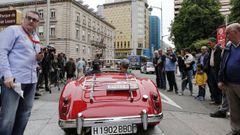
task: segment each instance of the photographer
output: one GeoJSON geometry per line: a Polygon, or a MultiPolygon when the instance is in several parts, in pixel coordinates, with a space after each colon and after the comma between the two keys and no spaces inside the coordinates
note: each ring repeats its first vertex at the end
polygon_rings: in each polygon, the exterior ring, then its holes
{"type": "MultiPolygon", "coordinates": [[[[44,54],[44,57],[41,63],[40,62],[42,70],[42,75],[45,81],[45,90],[49,92],[50,93],[51,93],[51,89],[49,87],[48,81],[49,82],[50,71],[53,70],[52,66],[52,62],[54,59],[54,55],[55,49],[52,47],[48,46],[42,50],[44,54]]],[[[42,80],[41,78],[39,82],[42,82],[42,80]]]]}

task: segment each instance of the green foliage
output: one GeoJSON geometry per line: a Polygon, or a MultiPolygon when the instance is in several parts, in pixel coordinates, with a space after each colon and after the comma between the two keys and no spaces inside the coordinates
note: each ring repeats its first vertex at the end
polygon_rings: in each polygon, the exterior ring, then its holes
{"type": "Polygon", "coordinates": [[[238,0],[231,0],[231,7],[232,5],[231,12],[229,20],[230,18],[230,22],[240,22],[240,1],[238,0]]]}
{"type": "Polygon", "coordinates": [[[182,8],[180,10],[178,15],[174,18],[174,22],[172,23],[171,36],[172,39],[177,49],[178,50],[182,48],[186,48],[191,46],[192,44],[198,40],[202,39],[206,39],[211,36],[216,36],[216,30],[220,25],[224,24],[224,17],[220,14],[219,10],[220,8],[220,4],[218,1],[214,0],[184,0],[182,4],[182,8]]]}
{"type": "Polygon", "coordinates": [[[199,49],[203,46],[208,46],[208,39],[201,39],[196,41],[190,46],[193,48],[198,50],[199,49]]]}

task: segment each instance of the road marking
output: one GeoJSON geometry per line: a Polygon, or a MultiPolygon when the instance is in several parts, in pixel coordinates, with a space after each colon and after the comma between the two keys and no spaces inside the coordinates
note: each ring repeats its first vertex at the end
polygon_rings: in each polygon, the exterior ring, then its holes
{"type": "Polygon", "coordinates": [[[176,107],[180,109],[182,109],[182,107],[177,104],[172,100],[168,97],[162,93],[160,91],[161,95],[162,101],[163,102],[176,107]]]}

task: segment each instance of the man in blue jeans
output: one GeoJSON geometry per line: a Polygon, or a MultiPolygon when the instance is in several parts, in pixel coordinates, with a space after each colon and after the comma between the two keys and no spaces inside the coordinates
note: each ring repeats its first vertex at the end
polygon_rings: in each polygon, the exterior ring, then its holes
{"type": "Polygon", "coordinates": [[[39,39],[35,31],[39,23],[39,16],[37,12],[33,11],[28,11],[25,17],[21,26],[12,26],[8,27],[0,33],[0,72],[3,83],[1,96],[2,106],[0,112],[0,135],[23,135],[26,126],[30,116],[33,104],[36,87],[37,79],[37,75],[36,70],[38,61],[42,60],[43,55],[40,51],[40,45],[39,39]],[[21,89],[23,90],[24,94],[23,93],[24,98],[21,97],[14,91],[15,87],[14,82],[21,83],[21,89]]]}

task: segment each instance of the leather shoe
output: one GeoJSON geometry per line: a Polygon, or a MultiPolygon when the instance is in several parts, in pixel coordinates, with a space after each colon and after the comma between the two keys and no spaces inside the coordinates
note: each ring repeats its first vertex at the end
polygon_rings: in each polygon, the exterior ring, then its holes
{"type": "Polygon", "coordinates": [[[37,93],[36,91],[35,96],[41,96],[43,95],[38,92],[37,93]]]}
{"type": "Polygon", "coordinates": [[[172,92],[174,90],[167,90],[167,92],[172,92]]]}
{"type": "Polygon", "coordinates": [[[213,113],[210,113],[210,117],[219,118],[226,118],[226,113],[219,111],[217,111],[213,113]]]}

